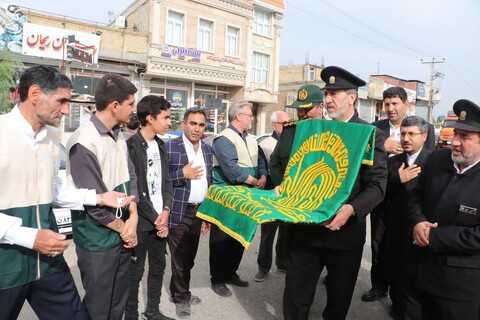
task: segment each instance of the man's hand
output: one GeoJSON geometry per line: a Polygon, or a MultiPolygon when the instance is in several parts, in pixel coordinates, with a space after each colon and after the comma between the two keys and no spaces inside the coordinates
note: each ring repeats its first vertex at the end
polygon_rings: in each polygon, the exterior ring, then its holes
{"type": "Polygon", "coordinates": [[[121,231],[120,236],[124,243],[124,247],[127,248],[132,248],[136,246],[138,241],[137,236],[137,223],[136,219],[132,219],[130,218],[125,221],[122,232],[121,231]]]}
{"type": "Polygon", "coordinates": [[[260,178],[260,179],[257,180],[257,184],[253,186],[255,187],[254,188],[260,189],[264,189],[266,184],[266,180],[267,180],[265,176],[262,175],[260,178]]]}
{"type": "Polygon", "coordinates": [[[183,167],[183,174],[186,179],[191,180],[200,179],[203,175],[203,171],[202,166],[193,166],[193,161],[183,167]]]}
{"type": "Polygon", "coordinates": [[[325,225],[324,226],[332,231],[338,231],[348,220],[354,213],[354,209],[352,205],[348,204],[344,204],[337,212],[335,216],[325,225]]]}
{"type": "Polygon", "coordinates": [[[123,198],[123,200],[121,204],[121,207],[125,207],[127,205],[133,200],[135,199],[135,196],[128,196],[124,193],[122,193],[114,191],[109,191],[101,194],[97,194],[97,205],[100,206],[106,206],[114,208],[116,208],[118,204],[117,201],[118,198],[123,198]]]}
{"type": "Polygon", "coordinates": [[[154,224],[157,231],[157,235],[160,237],[166,237],[168,234],[168,228],[169,214],[168,212],[164,210],[158,216],[154,224]]]}
{"type": "Polygon", "coordinates": [[[423,221],[415,225],[415,226],[413,230],[413,244],[422,247],[428,247],[429,245],[429,235],[431,228],[435,228],[438,227],[438,223],[431,223],[427,221],[423,221]]]}
{"type": "Polygon", "coordinates": [[[203,221],[202,220],[201,230],[201,234],[207,234],[210,229],[211,224],[209,222],[203,221]]]}
{"type": "Polygon", "coordinates": [[[418,176],[421,172],[421,167],[420,167],[415,164],[406,168],[404,163],[403,162],[398,171],[401,183],[403,184],[408,182],[412,180],[418,176]]]}
{"type": "Polygon", "coordinates": [[[280,186],[275,186],[275,188],[273,189],[277,197],[278,196],[281,194],[279,192],[280,186]]]}
{"type": "Polygon", "coordinates": [[[166,238],[168,235],[169,231],[168,227],[166,228],[165,228],[161,231],[157,231],[157,236],[161,238],[166,238]]]}
{"type": "Polygon", "coordinates": [[[243,182],[246,184],[248,184],[254,187],[257,185],[258,185],[258,180],[254,177],[250,175],[249,175],[247,179],[243,182]]]}
{"type": "Polygon", "coordinates": [[[395,133],[393,133],[385,140],[384,147],[387,153],[392,154],[399,154],[403,152],[404,151],[401,145],[400,141],[395,141],[395,133]]]}
{"type": "Polygon", "coordinates": [[[33,249],[41,254],[55,256],[64,252],[68,247],[71,242],[66,240],[66,236],[48,229],[39,229],[38,231],[33,245],[33,249]]]}

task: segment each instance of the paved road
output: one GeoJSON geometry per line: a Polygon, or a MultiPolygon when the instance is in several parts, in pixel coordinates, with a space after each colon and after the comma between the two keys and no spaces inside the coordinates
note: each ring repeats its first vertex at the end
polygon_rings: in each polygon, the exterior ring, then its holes
{"type": "MultiPolygon", "coordinates": [[[[231,287],[233,294],[230,298],[222,298],[215,294],[210,288],[208,260],[208,236],[202,236],[196,261],[192,276],[191,291],[202,299],[202,303],[192,307],[192,315],[187,319],[194,320],[203,320],[210,319],[221,320],[225,319],[232,320],[282,320],[282,299],[284,284],[284,273],[272,272],[264,282],[260,283],[253,282],[253,278],[257,271],[256,259],[258,252],[260,229],[257,234],[249,249],[245,253],[238,273],[241,277],[250,281],[250,286],[246,288],[231,287]]],[[[370,288],[369,271],[370,267],[370,244],[368,240],[365,246],[363,259],[349,313],[347,319],[383,320],[390,319],[388,315],[390,304],[389,298],[385,298],[378,301],[365,303],[361,301],[361,294],[370,288]]],[[[160,308],[163,313],[171,317],[176,318],[174,303],[169,302],[167,290],[171,274],[169,265],[165,274],[160,308]]],[[[325,289],[320,280],[318,285],[315,300],[312,306],[310,319],[322,319],[321,315],[325,304],[325,289]]],[[[80,294],[84,294],[76,261],[75,251],[73,242],[65,255],[77,284],[80,294]]],[[[38,319],[26,302],[19,319],[23,320],[38,319]]],[[[146,294],[146,284],[145,276],[141,286],[140,307],[142,312],[146,294]]],[[[167,266],[170,261],[167,255],[167,266]]]]}

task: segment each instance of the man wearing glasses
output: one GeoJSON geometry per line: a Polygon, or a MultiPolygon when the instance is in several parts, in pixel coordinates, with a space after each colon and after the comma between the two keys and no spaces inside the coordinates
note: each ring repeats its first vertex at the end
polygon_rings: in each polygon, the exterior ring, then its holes
{"type": "MultiPolygon", "coordinates": [[[[384,202],[381,202],[372,212],[370,216],[371,230],[371,239],[372,261],[371,272],[370,272],[372,288],[362,295],[362,301],[374,301],[388,295],[388,291],[389,285],[387,279],[385,260],[385,234],[386,212],[384,208],[384,202]]],[[[400,87],[391,87],[383,92],[383,102],[387,119],[377,121],[372,123],[374,125],[385,133],[386,139],[384,144],[385,150],[390,157],[404,152],[400,139],[400,129],[402,121],[407,117],[407,112],[410,106],[406,90],[400,87]]],[[[433,151],[435,146],[434,126],[427,122],[426,140],[424,144],[426,149],[433,151]]]]}
{"type": "Polygon", "coordinates": [[[407,231],[406,213],[409,192],[417,185],[419,177],[430,156],[431,151],[425,147],[428,127],[425,120],[417,116],[410,116],[403,119],[400,130],[400,142],[404,152],[389,158],[387,162],[388,174],[387,189],[384,201],[385,205],[386,219],[385,241],[386,263],[385,271],[390,287],[390,296],[393,304],[392,313],[395,319],[421,319],[421,314],[418,301],[418,294],[413,285],[413,280],[418,264],[412,262],[418,262],[419,248],[412,245],[411,233],[407,231]]]}
{"type": "MultiPolygon", "coordinates": [[[[212,145],[214,152],[213,182],[217,184],[234,185],[241,185],[260,189],[264,189],[266,182],[267,170],[263,159],[258,156],[259,147],[253,135],[249,134],[254,119],[252,111],[252,104],[247,101],[234,101],[228,111],[229,126],[215,138],[212,145]]],[[[230,296],[231,292],[225,283],[241,287],[245,287],[249,285],[248,281],[242,280],[237,273],[243,254],[244,248],[242,244],[224,232],[217,225],[212,225],[211,228],[209,244],[210,248],[210,267],[212,290],[222,297],[230,296]]]]}

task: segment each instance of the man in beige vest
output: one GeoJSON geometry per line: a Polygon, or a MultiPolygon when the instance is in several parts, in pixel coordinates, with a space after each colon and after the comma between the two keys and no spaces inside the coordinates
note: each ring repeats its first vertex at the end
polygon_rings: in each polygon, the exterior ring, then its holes
{"type": "MultiPolygon", "coordinates": [[[[214,160],[214,183],[230,185],[241,185],[261,189],[265,188],[267,172],[264,160],[258,156],[258,145],[253,135],[246,132],[251,129],[254,118],[251,103],[244,101],[234,101],[230,107],[228,113],[230,125],[213,140],[214,160]]],[[[247,281],[242,280],[236,273],[243,255],[244,248],[239,242],[222,231],[216,226],[212,224],[210,236],[210,267],[212,290],[222,297],[230,296],[231,292],[224,284],[229,283],[241,287],[245,287],[249,285],[247,281]]]]}

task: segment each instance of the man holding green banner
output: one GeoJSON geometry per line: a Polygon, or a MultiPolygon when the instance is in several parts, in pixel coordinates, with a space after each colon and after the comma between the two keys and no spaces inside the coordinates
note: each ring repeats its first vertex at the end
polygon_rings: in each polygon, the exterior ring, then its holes
{"type": "MultiPolygon", "coordinates": [[[[373,161],[364,161],[345,200],[337,202],[338,207],[332,218],[321,225],[300,224],[296,227],[292,245],[291,264],[287,271],[284,299],[284,319],[308,319],[309,311],[314,298],[317,283],[324,266],[329,271],[326,283],[327,295],[327,304],[323,312],[323,319],[345,319],[350,305],[362,256],[366,232],[366,216],[384,197],[387,174],[386,163],[386,155],[384,149],[384,133],[378,130],[375,137],[374,146],[370,145],[370,152],[373,147],[373,161]]],[[[355,109],[358,87],[367,83],[344,69],[332,66],[324,69],[321,75],[326,84],[324,89],[325,103],[329,117],[336,121],[362,124],[354,126],[369,128],[368,123],[358,118],[355,109]]],[[[343,139],[352,138],[357,140],[358,148],[362,147],[361,140],[356,132],[341,135],[343,139]]],[[[289,182],[284,179],[281,189],[289,182]]],[[[295,154],[291,153],[289,167],[295,154]]],[[[355,152],[355,145],[348,152],[355,152]]],[[[301,134],[298,127],[295,135],[301,134]]],[[[289,174],[287,166],[286,179],[289,174]]],[[[341,160],[337,166],[342,164],[341,160]]]]}

